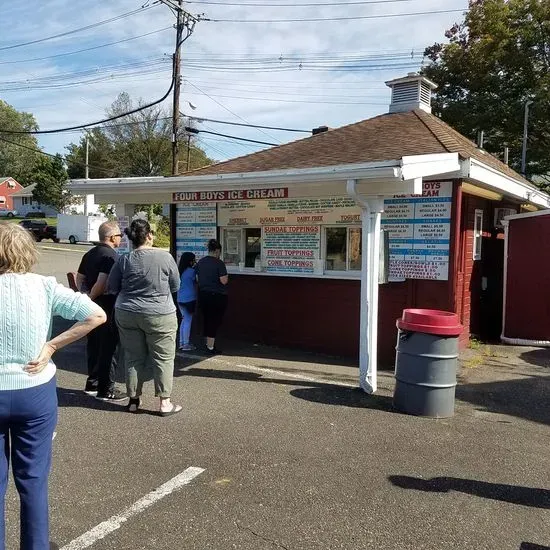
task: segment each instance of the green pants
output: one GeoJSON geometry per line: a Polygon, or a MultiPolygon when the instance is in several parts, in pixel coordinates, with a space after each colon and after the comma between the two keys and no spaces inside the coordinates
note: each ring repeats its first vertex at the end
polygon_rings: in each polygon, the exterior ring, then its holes
{"type": "Polygon", "coordinates": [[[126,368],[126,380],[128,397],[139,397],[142,393],[143,384],[148,378],[148,369],[152,368],[155,391],[155,396],[164,398],[171,397],[173,381],[174,362],[176,347],[177,321],[176,313],[165,315],[145,314],[116,309],[115,317],[119,330],[121,345],[123,349],[126,368]]]}

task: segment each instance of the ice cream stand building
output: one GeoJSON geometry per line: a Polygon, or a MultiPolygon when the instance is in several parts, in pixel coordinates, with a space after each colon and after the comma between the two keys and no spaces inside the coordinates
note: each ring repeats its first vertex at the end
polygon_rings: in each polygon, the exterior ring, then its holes
{"type": "Polygon", "coordinates": [[[421,307],[457,312],[466,329],[461,340],[465,344],[471,334],[489,338],[500,335],[504,256],[502,218],[517,213],[549,208],[550,198],[506,165],[431,114],[431,94],[436,85],[418,74],[388,82],[392,95],[389,113],[336,129],[321,128],[310,137],[177,176],[78,180],[71,182],[75,194],[94,193],[96,203],[117,203],[117,215],[131,215],[136,204],[170,203],[173,251],[176,256],[187,250],[203,255],[208,238],[219,238],[230,276],[230,305],[224,326],[227,337],[359,358],[362,387],[368,391],[376,390],[376,365],[392,366],[395,351],[396,321],[404,308],[421,307]]]}

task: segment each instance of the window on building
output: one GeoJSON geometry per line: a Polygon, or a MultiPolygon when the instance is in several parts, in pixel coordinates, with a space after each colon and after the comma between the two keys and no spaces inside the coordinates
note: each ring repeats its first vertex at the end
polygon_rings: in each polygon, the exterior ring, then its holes
{"type": "Polygon", "coordinates": [[[474,226],[474,231],[473,254],[473,260],[481,260],[482,246],[483,224],[483,219],[484,215],[483,210],[479,210],[475,209],[474,226]]]}
{"type": "Polygon", "coordinates": [[[261,258],[261,241],[262,233],[261,228],[247,228],[244,230],[245,250],[245,267],[255,267],[256,258],[261,258]]]}
{"type": "Polygon", "coordinates": [[[362,237],[360,228],[336,227],[328,227],[325,231],[325,267],[327,271],[338,271],[361,270],[361,261],[362,237]]]}
{"type": "Polygon", "coordinates": [[[224,228],[223,233],[222,251],[224,262],[230,266],[239,266],[242,262],[246,268],[253,268],[257,258],[261,258],[261,252],[262,232],[261,228],[224,228]]]}
{"type": "Polygon", "coordinates": [[[22,205],[25,206],[30,204],[30,199],[27,197],[22,197],[22,205]]]}
{"type": "Polygon", "coordinates": [[[9,180],[7,182],[7,187],[11,189],[15,189],[16,187],[15,181],[9,180]]]}

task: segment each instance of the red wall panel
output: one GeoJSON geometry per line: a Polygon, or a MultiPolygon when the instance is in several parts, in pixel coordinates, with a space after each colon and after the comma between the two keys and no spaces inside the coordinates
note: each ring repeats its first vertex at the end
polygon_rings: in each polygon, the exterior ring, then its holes
{"type": "Polygon", "coordinates": [[[550,215],[543,215],[510,221],[506,294],[505,336],[513,338],[550,341],[550,215]]]}

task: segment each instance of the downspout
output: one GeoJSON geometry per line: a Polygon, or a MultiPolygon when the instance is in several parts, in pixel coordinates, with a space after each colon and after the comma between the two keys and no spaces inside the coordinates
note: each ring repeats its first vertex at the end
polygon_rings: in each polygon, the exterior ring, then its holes
{"type": "Polygon", "coordinates": [[[536,347],[550,347],[550,341],[538,340],[532,340],[517,338],[509,338],[505,336],[506,328],[506,313],[507,291],[508,262],[509,244],[509,220],[503,220],[503,224],[505,233],[504,256],[504,267],[503,302],[502,329],[501,338],[501,342],[508,345],[536,347]]]}
{"type": "Polygon", "coordinates": [[[360,326],[359,349],[360,386],[366,393],[375,393],[377,389],[377,333],[378,311],[378,277],[380,234],[380,224],[383,201],[379,200],[372,201],[366,200],[357,193],[356,180],[351,179],[347,181],[347,193],[361,209],[362,231],[362,252],[361,275],[360,304],[360,326]]]}

